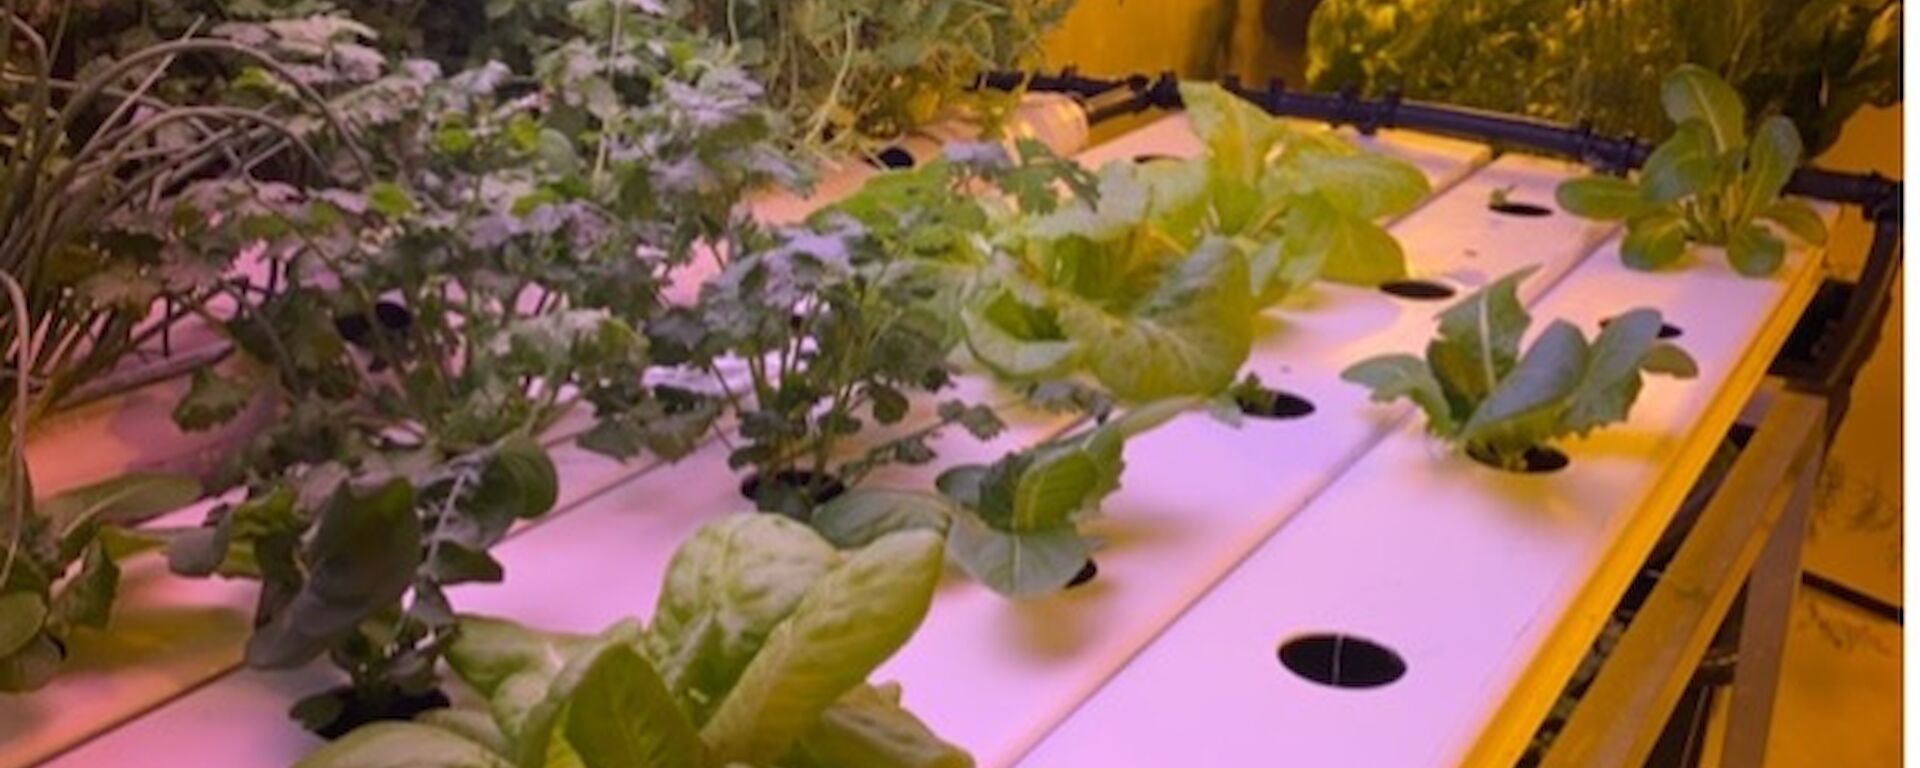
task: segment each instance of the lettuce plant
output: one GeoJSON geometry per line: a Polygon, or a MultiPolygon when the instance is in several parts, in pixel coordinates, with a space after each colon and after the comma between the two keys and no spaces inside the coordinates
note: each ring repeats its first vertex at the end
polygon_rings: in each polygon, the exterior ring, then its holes
{"type": "Polygon", "coordinates": [[[868,684],[867,676],[907,641],[925,616],[943,568],[939,535],[929,531],[904,531],[882,536],[856,551],[840,552],[803,525],[778,516],[738,515],[710,523],[682,545],[668,564],[665,583],[650,623],[622,622],[596,636],[543,633],[497,619],[466,617],[446,656],[450,667],[485,703],[484,707],[427,713],[415,721],[367,725],[304,758],[298,768],[386,765],[535,766],[617,766],[639,768],[890,766],[948,768],[973,765],[967,753],[941,740],[899,704],[898,686],[868,684]]]}
{"type": "Polygon", "coordinates": [[[1590,343],[1574,325],[1556,319],[1521,353],[1521,341],[1532,320],[1517,298],[1516,286],[1534,270],[1530,268],[1504,277],[1441,313],[1437,336],[1428,344],[1424,358],[1408,354],[1386,354],[1352,365],[1341,378],[1370,388],[1375,401],[1411,400],[1425,413],[1428,433],[1461,447],[1475,458],[1508,468],[1524,467],[1528,452],[1626,418],[1641,389],[1643,372],[1691,379],[1696,373],[1695,362],[1678,347],[1658,339],[1662,318],[1656,309],[1634,309],[1610,320],[1590,343]]]}
{"type": "Polygon", "coordinates": [[[980,293],[962,314],[970,351],[999,375],[1018,380],[1048,380],[1084,371],[1121,400],[1140,402],[1185,395],[1211,396],[1229,385],[1251,348],[1253,313],[1317,278],[1368,285],[1405,276],[1401,247],[1375,220],[1412,209],[1429,191],[1423,175],[1403,162],[1358,151],[1335,135],[1299,130],[1214,86],[1188,85],[1182,91],[1192,125],[1205,144],[1205,153],[1193,159],[1111,164],[1099,173],[1097,186],[1051,213],[1021,216],[1008,226],[1012,234],[983,273],[980,293]]]}
{"type": "Polygon", "coordinates": [[[852,547],[898,530],[924,528],[945,531],[949,555],[974,579],[1003,595],[1022,599],[1063,589],[1086,565],[1093,548],[1080,527],[1098,513],[1101,501],[1119,489],[1126,441],[1200,404],[1195,398],[1176,398],[1143,405],[1108,420],[1005,456],[989,465],[963,465],[948,469],[937,480],[938,493],[874,489],[855,491],[820,508],[813,523],[830,541],[852,547]]]}
{"type": "Polygon", "coordinates": [[[1603,220],[1624,220],[1628,229],[1620,250],[1623,262],[1636,269],[1653,270],[1673,266],[1686,254],[1688,242],[1723,247],[1731,266],[1744,276],[1772,275],[1784,261],[1786,243],[1762,222],[1769,222],[1798,240],[1817,245],[1826,242],[1826,228],[1820,217],[1806,202],[1781,198],[1783,190],[1801,158],[1803,144],[1791,120],[1776,115],[1763,120],[1749,138],[1746,110],[1737,93],[1712,72],[1690,64],[1673,71],[1662,84],[1662,101],[1677,130],[1651,153],[1636,183],[1614,177],[1596,176],[1562,182],[1555,195],[1561,207],[1579,216],[1603,220]]]}

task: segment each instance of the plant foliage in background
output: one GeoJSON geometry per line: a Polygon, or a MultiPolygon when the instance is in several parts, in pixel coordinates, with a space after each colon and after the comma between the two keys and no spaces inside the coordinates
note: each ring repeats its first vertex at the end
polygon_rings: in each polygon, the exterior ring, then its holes
{"type": "MultiPolygon", "coordinates": [[[[1012,102],[1006,94],[971,89],[978,73],[1034,65],[1042,36],[1065,16],[1070,0],[645,0],[628,8],[674,21],[681,32],[701,34],[731,48],[749,77],[765,86],[764,102],[780,116],[781,143],[808,152],[866,152],[942,114],[968,114],[990,119],[1012,102]]],[[[176,34],[198,21],[291,21],[336,13],[364,25],[374,35],[368,44],[395,56],[432,60],[451,72],[498,62],[517,72],[527,72],[539,59],[580,40],[576,3],[563,0],[149,0],[140,4],[90,3],[75,22],[85,33],[82,55],[111,55],[157,37],[176,34]]],[[[220,86],[206,82],[180,87],[201,90],[220,86]]],[[[641,29],[628,29],[626,35],[642,41],[641,29]]]]}
{"type": "Polygon", "coordinates": [[[1643,372],[1691,379],[1697,373],[1694,361],[1676,346],[1658,339],[1662,316],[1654,309],[1635,309],[1611,319],[1591,342],[1572,324],[1556,319],[1522,353],[1521,342],[1532,320],[1517,298],[1517,285],[1534,271],[1530,268],[1504,277],[1441,313],[1437,336],[1428,344],[1424,358],[1407,354],[1388,354],[1364,360],[1343,371],[1341,378],[1370,388],[1374,401],[1412,400],[1426,415],[1428,432],[1487,462],[1510,468],[1524,467],[1527,452],[1626,419],[1642,387],[1643,372]]]}
{"type": "Polygon", "coordinates": [[[1008,103],[1006,96],[970,89],[979,73],[1035,65],[1042,35],[1058,23],[1073,3],[1069,0],[692,0],[694,20],[712,33],[739,47],[745,66],[768,88],[770,102],[789,116],[800,144],[870,150],[873,142],[893,139],[943,113],[989,118],[1008,103]]]}
{"type": "Polygon", "coordinates": [[[1309,81],[1319,91],[1354,86],[1378,91],[1399,87],[1407,96],[1570,122],[1591,119],[1600,130],[1663,139],[1672,128],[1663,121],[1656,85],[1673,67],[1693,62],[1726,77],[1757,112],[1790,117],[1815,156],[1833,144],[1847,118],[1863,106],[1888,106],[1900,100],[1901,0],[1347,0],[1322,0],[1311,21],[1309,81]]]}
{"type": "Polygon", "coordinates": [[[1635,269],[1651,270],[1673,266],[1685,255],[1689,243],[1724,247],[1730,264],[1741,274],[1755,277],[1773,274],[1785,260],[1786,242],[1759,222],[1768,221],[1800,240],[1817,245],[1826,242],[1825,225],[1818,213],[1804,201],[1783,199],[1781,193],[1801,159],[1802,143],[1791,121],[1777,115],[1763,120],[1748,136],[1746,108],[1728,84],[1705,69],[1688,65],[1670,74],[1662,84],[1662,101],[1677,130],[1650,155],[1636,183],[1612,177],[1596,176],[1563,182],[1555,193],[1561,208],[1587,218],[1625,221],[1628,229],[1620,250],[1623,261],[1635,269]]]}
{"type": "Polygon", "coordinates": [[[741,765],[822,768],[845,766],[956,768],[973,765],[967,753],[941,740],[899,704],[899,686],[868,684],[867,676],[904,644],[923,621],[943,569],[939,536],[929,531],[898,531],[844,554],[801,524],[776,516],[737,515],[708,524],[681,546],[672,559],[650,625],[623,621],[595,637],[542,633],[499,620],[468,616],[446,658],[455,675],[485,701],[482,708],[432,712],[414,722],[372,724],[306,757],[300,768],[414,764],[486,767],[575,765],[670,768],[741,765]]]}

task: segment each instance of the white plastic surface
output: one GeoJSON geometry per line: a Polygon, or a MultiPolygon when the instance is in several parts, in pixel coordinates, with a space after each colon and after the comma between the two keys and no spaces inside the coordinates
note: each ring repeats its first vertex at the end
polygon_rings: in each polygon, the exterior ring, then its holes
{"type": "MultiPolygon", "coordinates": [[[[1543,659],[1542,644],[1557,630],[1590,639],[1625,583],[1596,584],[1604,557],[1637,564],[1672,511],[1655,497],[1686,485],[1754,387],[1818,273],[1817,260],[1798,252],[1775,280],[1741,279],[1714,256],[1679,274],[1647,274],[1626,270],[1612,245],[1584,263],[1533,309],[1536,331],[1557,317],[1594,329],[1598,320],[1639,305],[1661,308],[1703,370],[1695,382],[1650,378],[1631,421],[1565,446],[1574,463],[1562,473],[1527,477],[1486,468],[1430,442],[1417,419],[1409,419],[1173,625],[1022,761],[1031,766],[1129,765],[1228,765],[1401,766],[1462,764],[1525,674],[1542,666],[1561,680],[1579,654],[1543,659]],[[1393,649],[1409,667],[1402,680],[1374,689],[1340,689],[1313,683],[1283,668],[1275,654],[1283,640],[1315,633],[1355,634],[1393,649]],[[1567,615],[1584,589],[1607,595],[1598,614],[1567,615]]],[[[1171,483],[1201,470],[1193,461],[1171,456],[1155,466],[1135,465],[1128,481],[1166,476],[1171,483]]],[[[1296,463],[1320,449],[1318,435],[1273,452],[1276,464],[1296,463]]],[[[1512,764],[1524,742],[1508,742],[1487,764],[1512,764]]],[[[1419,351],[1425,337],[1369,352],[1419,351]]],[[[1529,709],[1535,724],[1552,698],[1529,709]]]]}

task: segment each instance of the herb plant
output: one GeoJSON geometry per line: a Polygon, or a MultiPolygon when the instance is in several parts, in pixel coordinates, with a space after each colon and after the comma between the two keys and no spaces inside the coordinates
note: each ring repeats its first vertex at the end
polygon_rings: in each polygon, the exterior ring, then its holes
{"type": "Polygon", "coordinates": [[[948,469],[937,480],[938,493],[876,489],[854,491],[819,508],[813,524],[829,539],[843,546],[856,546],[894,531],[924,528],[946,532],[948,553],[974,579],[1003,595],[1022,599],[1061,590],[1087,565],[1093,547],[1080,526],[1098,514],[1101,501],[1120,488],[1126,441],[1200,404],[1194,398],[1176,398],[1142,405],[1115,417],[1007,456],[988,465],[963,465],[948,469]]]}
{"type": "Polygon", "coordinates": [[[680,547],[671,561],[650,625],[625,621],[594,637],[541,633],[496,619],[466,617],[446,657],[455,674],[484,700],[486,707],[428,713],[414,722],[370,724],[298,762],[301,768],[410,763],[482,766],[610,765],[669,768],[738,765],[777,766],[969,766],[966,753],[942,741],[901,706],[898,686],[868,684],[865,678],[908,640],[925,616],[943,568],[939,537],[928,531],[903,531],[879,538],[856,551],[841,553],[804,526],[777,516],[742,515],[711,522],[680,547]]]}
{"type": "MultiPolygon", "coordinates": [[[[317,729],[337,728],[343,714],[390,707],[432,691],[438,658],[458,630],[445,587],[504,578],[490,551],[517,521],[545,514],[557,498],[551,431],[570,410],[591,405],[596,419],[579,438],[585,447],[625,458],[645,450],[670,460],[692,449],[717,415],[717,405],[698,393],[648,383],[655,364],[642,331],[663,311],[662,287],[716,237],[733,232],[745,189],[786,178],[792,168],[765,144],[772,127],[754,85],[718,51],[642,7],[590,0],[569,6],[581,35],[540,56],[530,77],[495,63],[447,75],[425,60],[362,66],[308,45],[310,76],[325,81],[330,101],[360,128],[378,180],[360,187],[281,187],[265,202],[237,204],[230,185],[199,185],[194,212],[224,211],[283,277],[272,292],[238,289],[233,312],[212,318],[257,365],[255,374],[197,385],[179,412],[218,422],[226,392],[267,390],[283,404],[283,417],[251,445],[234,470],[249,492],[245,502],[216,510],[203,528],[175,534],[169,556],[182,574],[257,577],[263,585],[247,662],[275,669],[327,656],[350,675],[353,687],[308,698],[295,713],[317,729]]],[[[312,25],[227,26],[222,33],[273,44],[312,25]]],[[[327,41],[362,38],[358,25],[333,24],[327,41]]],[[[269,103],[280,94],[240,83],[269,103]]]]}
{"type": "Polygon", "coordinates": [[[1800,161],[1802,145],[1792,122],[1777,115],[1763,120],[1748,139],[1746,110],[1737,95],[1725,82],[1705,69],[1687,65],[1669,75],[1662,87],[1662,100],[1678,129],[1650,155],[1636,183],[1600,175],[1563,182],[1555,194],[1561,206],[1576,215],[1603,220],[1626,220],[1627,232],[1621,247],[1622,261],[1637,269],[1651,270],[1673,266],[1686,252],[1688,242],[1724,247],[1731,266],[1745,276],[1765,276],[1776,272],[1784,260],[1786,244],[1759,221],[1769,221],[1798,239],[1814,244],[1825,243],[1826,229],[1818,213],[1803,201],[1782,199],[1781,193],[1800,161]]]}
{"type": "Polygon", "coordinates": [[[998,374],[1018,380],[1045,380],[1084,370],[1122,400],[1140,402],[1185,395],[1211,396],[1228,386],[1250,350],[1254,312],[1318,278],[1368,285],[1405,276],[1401,247],[1376,221],[1413,208],[1429,191],[1424,176],[1404,162],[1361,152],[1334,135],[1299,130],[1214,86],[1188,85],[1181,89],[1191,122],[1207,149],[1200,157],[1140,164],[1116,163],[1101,170],[1096,189],[1047,214],[1022,218],[985,272],[981,291],[962,315],[971,352],[998,374]]]}
{"type": "Polygon", "coordinates": [[[1590,343],[1573,324],[1556,320],[1521,353],[1521,341],[1532,320],[1516,296],[1517,285],[1534,271],[1530,268],[1504,277],[1441,313],[1437,337],[1428,344],[1425,357],[1394,353],[1365,360],[1344,370],[1341,378],[1370,388],[1376,401],[1410,400],[1425,413],[1428,433],[1461,447],[1471,456],[1508,469],[1524,467],[1528,452],[1626,418],[1641,389],[1643,372],[1691,379],[1697,373],[1694,361],[1676,346],[1658,339],[1662,319],[1656,309],[1634,309],[1610,320],[1590,343]]]}

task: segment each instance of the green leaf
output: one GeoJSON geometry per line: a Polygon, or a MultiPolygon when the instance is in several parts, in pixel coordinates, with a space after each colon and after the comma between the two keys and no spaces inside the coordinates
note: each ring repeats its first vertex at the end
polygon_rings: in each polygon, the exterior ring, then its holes
{"type": "Polygon", "coordinates": [[[810,523],[816,532],[839,548],[847,549],[863,547],[885,535],[904,530],[923,529],[944,532],[956,510],[952,501],[941,495],[923,492],[856,488],[815,509],[810,523]]]}
{"type": "Polygon", "coordinates": [[[558,498],[558,482],[557,471],[545,448],[537,441],[523,434],[516,434],[500,444],[482,472],[480,481],[466,507],[471,513],[485,519],[498,520],[531,519],[551,511],[558,498]]]}
{"type": "Polygon", "coordinates": [[[1091,553],[1089,544],[1072,525],[1022,532],[1007,532],[990,527],[973,515],[962,515],[957,517],[948,535],[949,548],[956,562],[976,581],[1004,596],[1015,598],[1035,597],[1060,590],[1083,568],[1091,553]]]}
{"type": "Polygon", "coordinates": [[[1087,507],[1091,501],[1090,496],[1100,484],[1099,471],[1092,457],[1074,445],[1043,447],[1035,451],[1033,460],[1020,474],[1015,484],[1013,513],[1005,529],[1012,533],[1041,531],[1069,525],[1074,514],[1087,507]]]}
{"type": "Polygon", "coordinates": [[[1252,339],[1253,309],[1246,264],[1224,241],[1210,240],[1172,270],[1136,308],[1118,316],[1084,301],[1068,300],[1061,307],[1061,321],[1069,336],[1079,341],[1096,377],[1117,397],[1124,400],[1144,401],[1189,394],[1212,394],[1228,387],[1249,353],[1252,339]]]}
{"type": "Polygon", "coordinates": [[[1531,320],[1517,294],[1518,284],[1537,271],[1537,267],[1528,267],[1505,276],[1470,295],[1439,315],[1438,337],[1428,345],[1426,359],[1454,411],[1466,412],[1489,395],[1518,359],[1520,342],[1531,320]]]}
{"type": "Polygon", "coordinates": [[[61,627],[82,626],[97,629],[105,629],[120,580],[120,569],[108,553],[104,542],[96,539],[87,548],[80,572],[63,586],[54,597],[50,612],[50,624],[61,627]]]}
{"type": "Polygon", "coordinates": [[[1630,220],[1620,248],[1621,261],[1630,268],[1645,271],[1653,271],[1673,266],[1685,254],[1687,239],[1685,220],[1677,214],[1663,210],[1630,220]]]}
{"type": "Polygon", "coordinates": [[[294,768],[517,768],[513,763],[490,750],[484,745],[443,729],[414,723],[386,721],[364,725],[310,753],[294,764],[294,768]]]}
{"type": "Polygon", "coordinates": [[[1742,148],[1746,143],[1745,128],[1747,120],[1746,110],[1738,93],[1715,73],[1700,66],[1688,64],[1677,68],[1664,79],[1661,92],[1662,103],[1671,120],[1678,126],[1690,120],[1702,121],[1709,130],[1718,153],[1742,148]]]}
{"type": "Polygon", "coordinates": [[[1610,320],[1592,344],[1584,371],[1577,386],[1567,398],[1566,408],[1560,419],[1561,431],[1582,436],[1600,426],[1624,420],[1641,389],[1642,362],[1657,340],[1662,321],[1660,312],[1649,309],[1636,309],[1610,320]]]}
{"type": "Polygon", "coordinates": [[[1814,245],[1824,245],[1827,241],[1828,234],[1825,222],[1818,212],[1809,205],[1799,200],[1777,200],[1758,213],[1758,217],[1778,224],[1790,234],[1803,242],[1814,245]]]}
{"type": "Polygon", "coordinates": [[[64,540],[91,524],[132,525],[157,515],[187,506],[201,496],[200,484],[189,476],[136,472],[61,493],[36,503],[36,512],[47,518],[59,537],[64,540]]]}
{"type": "Polygon", "coordinates": [[[490,711],[508,740],[514,743],[526,737],[526,729],[544,702],[555,678],[566,668],[570,661],[595,644],[595,637],[535,631],[502,619],[468,615],[461,617],[460,627],[445,656],[450,669],[487,701],[490,711]]]}
{"type": "Polygon", "coordinates": [[[1747,162],[1743,180],[1744,192],[1742,218],[1749,219],[1760,215],[1776,202],[1799,163],[1803,150],[1800,137],[1791,120],[1777,115],[1764,120],[1756,131],[1753,143],[1748,147],[1747,162]]]}
{"type": "Polygon", "coordinates": [[[922,722],[900,706],[897,685],[881,689],[859,684],[829,707],[801,740],[797,751],[805,766],[817,768],[840,768],[844,766],[884,766],[888,768],[972,768],[974,761],[965,751],[940,739],[922,722]]]}
{"type": "Polygon", "coordinates": [[[1699,371],[1698,366],[1692,357],[1675,345],[1668,343],[1658,343],[1651,348],[1641,360],[1641,367],[1645,372],[1664,374],[1683,379],[1690,379],[1696,377],[1699,371]]]}
{"type": "Polygon", "coordinates": [[[55,676],[64,657],[63,652],[48,634],[43,632],[35,635],[22,647],[10,654],[0,656],[0,693],[19,693],[36,690],[43,687],[55,676]]]}
{"type": "Polygon", "coordinates": [[[1642,196],[1650,203],[1666,203],[1698,195],[1713,188],[1717,182],[1719,173],[1719,153],[1713,145],[1713,139],[1706,125],[1698,121],[1683,124],[1649,156],[1641,175],[1642,196]]]}
{"type": "Polygon", "coordinates": [[[1320,264],[1320,276],[1328,280],[1350,285],[1369,286],[1406,277],[1407,271],[1404,254],[1400,244],[1382,227],[1370,220],[1341,211],[1315,197],[1298,201],[1288,214],[1285,251],[1290,259],[1302,259],[1320,264]]]}
{"type": "Polygon", "coordinates": [[[1450,437],[1457,431],[1459,424],[1448,403],[1440,383],[1423,359],[1413,355],[1396,354],[1375,357],[1350,366],[1341,373],[1341,379],[1368,387],[1374,402],[1390,402],[1403,397],[1410,399],[1426,414],[1429,432],[1450,437]]]}
{"type": "Polygon", "coordinates": [[[969,350],[998,375],[1013,379],[1041,379],[1059,375],[1071,369],[1077,358],[1080,346],[1071,340],[1022,338],[993,320],[991,315],[968,307],[961,316],[969,350]]]}
{"type": "Polygon", "coordinates": [[[1534,342],[1512,371],[1474,412],[1460,432],[1460,441],[1469,446],[1485,446],[1498,456],[1514,455],[1528,448],[1542,445],[1557,435],[1559,419],[1568,399],[1579,385],[1587,368],[1588,350],[1587,343],[1577,328],[1563,321],[1554,321],[1534,342]]]}
{"type": "Polygon", "coordinates": [[[1763,277],[1775,273],[1785,261],[1785,243],[1763,227],[1755,224],[1748,224],[1735,232],[1727,245],[1727,255],[1732,266],[1741,275],[1749,277],[1763,277]]]}
{"type": "Polygon", "coordinates": [[[1182,82],[1179,87],[1186,115],[1195,133],[1207,147],[1208,162],[1230,178],[1253,179],[1259,175],[1275,145],[1295,132],[1256,106],[1216,85],[1196,82],[1182,82]]]}
{"type": "Polygon", "coordinates": [[[40,595],[29,592],[10,592],[0,596],[0,657],[9,656],[20,651],[39,635],[48,617],[48,606],[40,595]]]}
{"type": "Polygon", "coordinates": [[[571,694],[565,718],[565,735],[586,768],[687,768],[704,763],[703,746],[697,733],[667,691],[657,672],[645,659],[624,644],[610,644],[600,652],[571,694]]]}
{"type": "Polygon", "coordinates": [[[700,732],[716,761],[768,765],[781,758],[818,722],[821,714],[890,657],[912,634],[925,615],[942,572],[942,538],[932,531],[907,531],[886,536],[858,552],[814,585],[791,615],[777,627],[700,732]]]}
{"type": "Polygon", "coordinates": [[[1645,214],[1657,207],[1642,195],[1639,187],[1626,180],[1608,176],[1591,176],[1563,181],[1556,189],[1556,202],[1563,210],[1584,218],[1607,221],[1624,220],[1645,214]]]}
{"type": "Polygon", "coordinates": [[[380,611],[393,608],[411,584],[422,555],[422,532],[414,510],[414,488],[404,479],[394,479],[362,498],[343,486],[322,511],[306,554],[308,577],[291,601],[256,629],[246,648],[247,663],[258,668],[285,668],[303,664],[331,648],[355,631],[362,621],[380,611]]]}
{"type": "MultiPolygon", "coordinates": [[[[744,514],[722,518],[704,526],[679,547],[671,559],[645,640],[670,691],[695,697],[711,707],[725,697],[777,626],[789,618],[810,592],[835,569],[841,557],[828,542],[802,524],[778,515],[744,514]]],[[[693,713],[698,723],[706,710],[698,707],[693,713]]]]}
{"type": "Polygon", "coordinates": [[[382,181],[369,186],[367,197],[368,204],[370,209],[390,219],[401,219],[416,211],[416,205],[404,188],[392,182],[382,181]]]}
{"type": "Polygon", "coordinates": [[[1406,161],[1383,155],[1362,152],[1336,153],[1320,151],[1303,151],[1289,155],[1286,169],[1305,182],[1339,212],[1367,221],[1406,213],[1419,205],[1432,191],[1424,173],[1406,161]]]}
{"type": "Polygon", "coordinates": [[[173,422],[184,431],[203,431],[228,422],[245,408],[252,400],[252,391],[241,383],[220,375],[210,367],[203,367],[193,373],[188,391],[176,405],[172,413],[173,422]]]}

